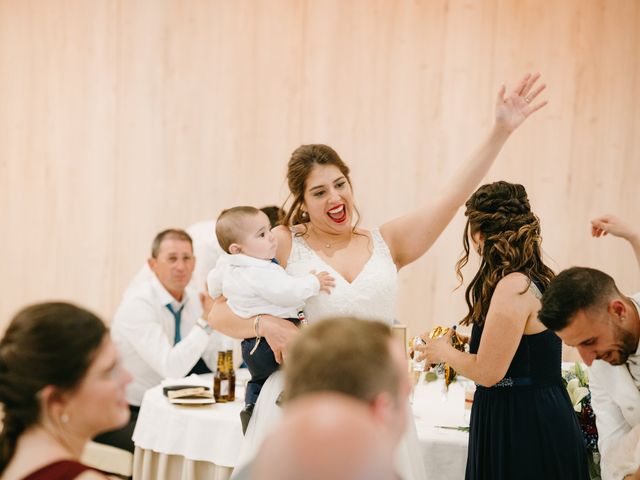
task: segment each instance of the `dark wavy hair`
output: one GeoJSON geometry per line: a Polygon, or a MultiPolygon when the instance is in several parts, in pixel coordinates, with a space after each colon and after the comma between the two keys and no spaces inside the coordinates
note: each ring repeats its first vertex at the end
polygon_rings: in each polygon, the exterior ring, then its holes
{"type": "MultiPolygon", "coordinates": [[[[300,146],[293,152],[288,164],[287,173],[287,180],[290,194],[285,202],[285,205],[292,197],[292,202],[280,224],[287,226],[300,225],[304,225],[306,230],[306,224],[309,220],[308,216],[305,216],[302,207],[304,200],[304,195],[307,181],[310,174],[315,165],[332,165],[337,167],[347,180],[353,190],[352,182],[349,175],[351,171],[335,150],[328,146],[323,144],[311,144],[300,146]]],[[[354,225],[353,232],[359,222],[360,216],[359,212],[354,205],[354,210],[358,217],[354,225]]]]}
{"type": "Polygon", "coordinates": [[[606,313],[609,301],[617,297],[624,297],[617,287],[613,278],[609,275],[599,270],[586,267],[573,267],[560,272],[551,283],[544,293],[541,301],[542,305],[538,313],[539,320],[548,328],[553,331],[562,330],[568,326],[578,312],[597,308],[606,313]]]}
{"type": "Polygon", "coordinates": [[[466,290],[465,297],[469,311],[460,323],[465,326],[472,323],[483,324],[493,293],[498,282],[507,275],[514,272],[520,272],[528,277],[529,283],[525,292],[532,281],[544,291],[554,276],[553,271],[542,262],[540,227],[539,219],[531,210],[529,200],[525,189],[522,185],[499,181],[481,186],[467,201],[465,215],[467,219],[463,237],[464,254],[456,264],[456,273],[462,285],[463,277],[461,271],[468,261],[470,248],[469,237],[481,232],[484,242],[480,253],[481,261],[479,269],[466,290]]]}
{"type": "Polygon", "coordinates": [[[0,435],[0,474],[4,471],[14,454],[18,438],[25,430],[38,422],[42,416],[39,391],[51,384],[63,391],[70,391],[79,386],[108,331],[104,323],[91,312],[71,304],[58,302],[36,304],[25,308],[15,315],[0,343],[0,399],[4,412],[3,426],[0,435]]]}

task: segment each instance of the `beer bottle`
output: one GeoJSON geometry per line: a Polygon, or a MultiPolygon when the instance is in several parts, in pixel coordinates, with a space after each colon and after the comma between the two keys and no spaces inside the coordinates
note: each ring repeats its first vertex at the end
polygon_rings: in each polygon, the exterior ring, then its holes
{"type": "Polygon", "coordinates": [[[217,368],[214,377],[213,386],[214,398],[217,403],[224,403],[228,401],[229,391],[229,380],[226,368],[225,356],[225,352],[218,352],[217,368]]]}
{"type": "Polygon", "coordinates": [[[233,350],[227,350],[225,355],[226,359],[226,369],[229,381],[229,390],[228,401],[235,401],[235,379],[236,381],[235,371],[233,365],[233,350]]]}

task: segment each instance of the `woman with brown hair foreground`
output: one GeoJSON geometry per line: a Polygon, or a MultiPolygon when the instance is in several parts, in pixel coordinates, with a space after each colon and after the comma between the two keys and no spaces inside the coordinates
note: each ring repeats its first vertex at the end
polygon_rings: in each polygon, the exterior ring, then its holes
{"type": "Polygon", "coordinates": [[[0,473],[3,480],[99,480],[108,478],[80,463],[79,459],[87,442],[97,434],[126,424],[129,418],[129,409],[125,397],[125,387],[132,377],[121,368],[115,347],[111,341],[105,324],[90,312],[68,303],[42,303],[25,308],[14,317],[0,343],[0,400],[4,413],[3,426],[0,435],[0,473]]]}

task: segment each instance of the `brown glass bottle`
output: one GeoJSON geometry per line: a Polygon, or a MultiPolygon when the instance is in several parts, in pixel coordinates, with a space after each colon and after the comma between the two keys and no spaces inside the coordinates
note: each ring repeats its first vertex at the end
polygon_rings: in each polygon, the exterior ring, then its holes
{"type": "Polygon", "coordinates": [[[217,367],[216,371],[214,375],[213,388],[214,398],[217,403],[224,403],[228,401],[229,391],[229,380],[226,368],[225,352],[218,352],[217,367]]]}
{"type": "Polygon", "coordinates": [[[229,382],[229,388],[228,401],[235,401],[235,379],[236,381],[235,371],[233,365],[233,350],[227,350],[225,355],[226,363],[226,369],[229,382]]]}

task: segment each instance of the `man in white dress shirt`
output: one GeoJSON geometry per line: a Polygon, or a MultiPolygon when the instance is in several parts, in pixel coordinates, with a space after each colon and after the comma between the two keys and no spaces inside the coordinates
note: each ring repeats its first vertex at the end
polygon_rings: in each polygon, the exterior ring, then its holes
{"type": "Polygon", "coordinates": [[[131,438],[140,404],[146,390],[160,383],[162,379],[184,377],[192,373],[207,373],[214,369],[217,351],[231,348],[225,337],[213,331],[206,321],[212,302],[208,295],[196,293],[188,287],[195,265],[191,238],[184,230],[170,229],[159,233],[153,241],[151,255],[148,264],[154,275],[127,294],[118,309],[111,326],[111,334],[120,354],[122,365],[133,375],[133,380],[126,388],[126,398],[132,412],[132,421],[123,429],[96,437],[99,442],[133,450],[131,438]]]}
{"type": "Polygon", "coordinates": [[[622,294],[610,276],[596,269],[581,267],[573,267],[560,273],[551,283],[543,295],[539,317],[546,327],[556,332],[567,345],[576,347],[585,363],[590,367],[590,387],[599,438],[598,443],[603,465],[603,479],[640,478],[640,465],[630,457],[623,465],[609,460],[619,452],[633,428],[640,424],[640,293],[629,297],[622,294]]]}

